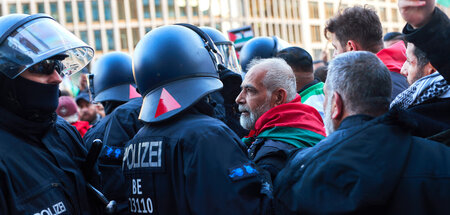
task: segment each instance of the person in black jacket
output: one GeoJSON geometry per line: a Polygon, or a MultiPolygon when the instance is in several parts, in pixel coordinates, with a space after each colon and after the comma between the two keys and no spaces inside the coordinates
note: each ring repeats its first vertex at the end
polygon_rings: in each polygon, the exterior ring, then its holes
{"type": "Polygon", "coordinates": [[[205,33],[194,26],[185,24],[160,27],[149,32],[136,47],[134,54],[135,77],[138,89],[144,97],[139,119],[145,122],[144,126],[126,146],[122,166],[128,188],[130,210],[131,214],[263,214],[268,208],[268,198],[271,194],[271,182],[266,173],[248,159],[245,153],[245,147],[234,132],[218,119],[213,118],[214,110],[209,94],[221,89],[222,83],[219,78],[214,44],[205,33]]]}
{"type": "Polygon", "coordinates": [[[411,129],[417,124],[409,114],[398,110],[388,112],[391,89],[389,71],[374,54],[366,52],[350,52],[339,56],[330,63],[327,80],[324,89],[325,95],[325,123],[329,136],[314,147],[296,151],[291,157],[287,165],[279,174],[275,182],[275,211],[279,214],[447,214],[450,209],[448,202],[450,198],[450,149],[441,143],[411,136],[411,129]]]}
{"type": "Polygon", "coordinates": [[[31,15],[17,14],[0,17],[0,119],[0,214],[97,214],[99,210],[96,200],[88,192],[88,182],[95,182],[96,178],[95,165],[90,162],[88,167],[85,162],[87,154],[83,141],[75,128],[55,113],[58,104],[59,84],[62,80],[61,76],[73,74],[82,68],[93,58],[93,50],[83,42],[56,22],[53,18],[42,14],[31,15]]]}
{"type": "MultiPolygon", "coordinates": [[[[407,23],[403,29],[406,41],[412,44],[418,49],[422,51],[424,56],[443,78],[440,85],[448,88],[450,81],[450,62],[448,57],[450,53],[450,21],[446,14],[436,7],[434,0],[417,1],[405,0],[401,0],[397,3],[402,16],[407,23]]],[[[450,116],[447,111],[450,107],[450,100],[447,98],[442,98],[438,99],[432,99],[427,101],[420,105],[408,109],[416,118],[420,118],[419,122],[421,129],[415,131],[415,134],[424,137],[428,137],[442,142],[449,138],[450,124],[450,116]]]]}

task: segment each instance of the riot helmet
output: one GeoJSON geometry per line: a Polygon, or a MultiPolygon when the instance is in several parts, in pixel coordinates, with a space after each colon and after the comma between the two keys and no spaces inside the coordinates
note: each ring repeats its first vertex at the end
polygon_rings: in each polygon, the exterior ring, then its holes
{"type": "Polygon", "coordinates": [[[270,37],[257,37],[252,39],[245,43],[241,50],[239,54],[240,56],[240,64],[242,69],[245,74],[248,70],[247,65],[254,59],[258,59],[271,58],[275,56],[277,52],[281,50],[290,46],[287,42],[275,36],[270,37]]]}
{"type": "MultiPolygon", "coordinates": [[[[10,79],[14,79],[24,71],[43,61],[50,59],[56,60],[61,62],[60,74],[65,75],[70,75],[80,70],[88,64],[94,55],[94,50],[62,26],[51,17],[44,14],[27,15],[25,14],[11,14],[0,18],[0,72],[10,79]]],[[[53,65],[48,62],[44,65],[53,65]]]]}
{"type": "Polygon", "coordinates": [[[130,55],[122,52],[111,52],[100,57],[93,65],[91,72],[93,73],[88,76],[88,86],[92,101],[97,102],[114,101],[127,102],[132,98],[139,97],[139,95],[136,91],[136,86],[133,75],[132,66],[132,59],[130,55]]]}
{"type": "Polygon", "coordinates": [[[227,68],[241,75],[242,72],[239,64],[237,58],[235,49],[234,44],[230,41],[219,31],[213,28],[209,27],[200,27],[200,29],[204,32],[211,38],[218,50],[221,56],[221,62],[220,63],[227,68]]]}
{"type": "Polygon", "coordinates": [[[223,85],[219,78],[218,65],[215,48],[207,34],[195,30],[187,25],[182,26],[178,25],[161,26],[153,30],[146,34],[137,45],[133,54],[134,64],[134,76],[138,88],[144,98],[140,114],[139,119],[145,122],[160,122],[171,118],[195,104],[202,98],[210,93],[221,89],[223,85]]]}

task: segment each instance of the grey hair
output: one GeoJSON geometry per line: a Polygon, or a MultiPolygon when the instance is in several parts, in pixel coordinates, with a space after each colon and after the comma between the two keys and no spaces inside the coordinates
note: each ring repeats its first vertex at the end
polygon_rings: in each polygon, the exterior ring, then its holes
{"type": "Polygon", "coordinates": [[[257,67],[262,68],[267,71],[264,79],[263,80],[263,84],[267,89],[270,95],[277,89],[281,88],[287,90],[287,102],[291,101],[295,98],[297,94],[296,89],[296,79],[291,67],[286,63],[286,61],[280,58],[270,58],[266,59],[260,59],[252,60],[249,65],[249,71],[257,67]]]}
{"type": "Polygon", "coordinates": [[[328,66],[328,72],[326,82],[326,91],[330,99],[334,91],[338,93],[343,97],[345,108],[352,114],[366,114],[374,116],[380,115],[389,110],[390,101],[392,86],[389,70],[377,56],[370,52],[364,51],[353,51],[338,55],[335,59],[332,60],[328,66]]]}

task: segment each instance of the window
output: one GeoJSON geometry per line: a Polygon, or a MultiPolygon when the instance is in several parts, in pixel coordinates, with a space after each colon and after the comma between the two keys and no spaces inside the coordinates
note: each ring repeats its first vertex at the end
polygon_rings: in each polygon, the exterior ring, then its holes
{"type": "Polygon", "coordinates": [[[151,27],[146,27],[145,30],[146,33],[150,32],[152,29],[151,27]]]}
{"type": "Polygon", "coordinates": [[[254,17],[258,17],[259,15],[259,0],[250,0],[250,14],[254,17]]]}
{"type": "Polygon", "coordinates": [[[391,9],[392,15],[392,21],[397,22],[398,22],[398,16],[397,9],[393,8],[391,9]]]}
{"type": "Polygon", "coordinates": [[[72,7],[71,2],[66,2],[64,3],[65,7],[65,11],[66,21],[68,23],[72,23],[73,21],[72,7]]]}
{"type": "Polygon", "coordinates": [[[312,2],[310,1],[308,5],[309,5],[309,17],[313,19],[318,19],[319,17],[318,3],[316,2],[312,2]]]}
{"type": "Polygon", "coordinates": [[[174,0],[168,0],[168,7],[169,13],[169,17],[175,17],[175,11],[174,7],[175,8],[174,4],[174,0]]]}
{"type": "Polygon", "coordinates": [[[156,18],[161,18],[162,16],[161,0],[155,0],[155,12],[156,18]]]}
{"type": "Polygon", "coordinates": [[[95,43],[95,49],[98,50],[102,50],[102,47],[101,34],[100,30],[96,30],[94,31],[95,43]]]}
{"type": "Polygon", "coordinates": [[[109,0],[105,0],[103,1],[104,5],[104,11],[105,19],[106,21],[110,21],[112,20],[111,9],[111,1],[109,0]]]}
{"type": "Polygon", "coordinates": [[[187,9],[186,6],[186,0],[179,0],[177,1],[179,8],[181,18],[182,17],[186,17],[187,14],[186,9],[187,9]]]}
{"type": "Polygon", "coordinates": [[[319,60],[321,58],[321,54],[322,50],[320,49],[313,49],[313,59],[315,60],[319,60]]]}
{"type": "Polygon", "coordinates": [[[128,49],[128,45],[127,34],[126,29],[120,29],[120,38],[122,51],[124,49],[128,49]]]}
{"type": "Polygon", "coordinates": [[[80,36],[81,40],[85,42],[86,43],[88,43],[87,31],[80,31],[80,36]]]}
{"type": "Polygon", "coordinates": [[[382,8],[384,7],[380,8],[380,17],[381,21],[385,21],[383,22],[387,21],[387,19],[386,8],[382,8]]]}
{"type": "Polygon", "coordinates": [[[99,21],[99,17],[98,2],[97,0],[93,0],[92,2],[91,0],[92,16],[93,21],[99,21]]]}
{"type": "Polygon", "coordinates": [[[334,16],[334,12],[333,3],[326,3],[324,4],[325,8],[325,13],[326,19],[328,19],[334,16]]]}
{"type": "Polygon", "coordinates": [[[22,9],[24,14],[30,14],[30,4],[27,3],[25,4],[26,3],[22,4],[22,9]]]}
{"type": "Polygon", "coordinates": [[[131,0],[129,1],[130,7],[130,13],[131,19],[132,19],[136,20],[137,18],[137,5],[136,1],[138,0],[131,0]]]}
{"type": "Polygon", "coordinates": [[[321,42],[320,30],[320,26],[311,26],[311,34],[312,42],[321,42]]]}
{"type": "Polygon", "coordinates": [[[135,48],[140,39],[139,30],[138,28],[133,28],[132,31],[133,41],[133,45],[135,48]]]}
{"type": "Polygon", "coordinates": [[[17,13],[17,7],[15,3],[11,3],[13,4],[9,4],[9,13],[17,13]]]}
{"type": "Polygon", "coordinates": [[[58,21],[59,19],[57,4],[55,1],[54,3],[50,3],[51,16],[56,20],[58,21]]]}
{"type": "Polygon", "coordinates": [[[110,50],[114,50],[115,48],[114,38],[114,34],[112,29],[110,29],[106,31],[107,36],[108,48],[110,50]]]}
{"type": "Polygon", "coordinates": [[[45,10],[44,3],[39,3],[37,4],[38,12],[39,13],[45,13],[45,10]]]}
{"type": "Polygon", "coordinates": [[[118,0],[120,1],[117,1],[118,6],[118,10],[119,20],[125,20],[125,10],[124,1],[122,0],[118,0]]]}
{"type": "Polygon", "coordinates": [[[190,5],[192,8],[193,16],[198,16],[199,14],[199,0],[192,0],[190,1],[190,5]]]}
{"type": "Polygon", "coordinates": [[[85,11],[84,2],[80,1],[77,2],[78,7],[78,11],[79,21],[82,22],[86,22],[85,11]]]}
{"type": "Polygon", "coordinates": [[[144,0],[142,1],[143,7],[143,13],[145,14],[143,14],[145,19],[149,19],[150,17],[150,9],[149,0],[144,0]]]}

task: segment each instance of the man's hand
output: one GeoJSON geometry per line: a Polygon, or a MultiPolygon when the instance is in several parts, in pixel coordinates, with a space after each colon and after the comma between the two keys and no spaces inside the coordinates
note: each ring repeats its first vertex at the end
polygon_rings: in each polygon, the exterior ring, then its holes
{"type": "Polygon", "coordinates": [[[409,23],[412,27],[417,28],[421,27],[424,25],[430,20],[435,7],[435,0],[399,0],[398,3],[399,10],[404,20],[409,23]]]}

